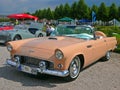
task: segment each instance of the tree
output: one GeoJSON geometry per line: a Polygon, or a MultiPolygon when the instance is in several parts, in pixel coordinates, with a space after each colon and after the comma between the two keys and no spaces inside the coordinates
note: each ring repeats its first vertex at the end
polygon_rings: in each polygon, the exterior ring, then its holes
{"type": "Polygon", "coordinates": [[[81,19],[82,18],[88,18],[90,13],[89,10],[88,6],[85,4],[84,0],[79,0],[77,6],[77,10],[78,10],[77,14],[77,18],[81,19]]]}
{"type": "Polygon", "coordinates": [[[61,3],[61,5],[56,7],[54,11],[54,15],[55,19],[58,19],[64,17],[63,10],[64,7],[61,3]]]}
{"type": "Polygon", "coordinates": [[[98,9],[97,18],[98,20],[107,21],[108,19],[108,10],[104,2],[103,1],[98,9]]]}
{"type": "Polygon", "coordinates": [[[53,15],[53,13],[49,7],[46,12],[47,14],[46,13],[46,18],[49,20],[54,18],[53,15]]]}
{"type": "Polygon", "coordinates": [[[118,13],[118,11],[116,5],[114,3],[110,6],[109,11],[109,20],[111,20],[115,18],[116,19],[117,19],[118,13]]]}
{"type": "Polygon", "coordinates": [[[118,8],[118,19],[120,22],[120,5],[118,8]]]}
{"type": "Polygon", "coordinates": [[[71,7],[71,17],[75,19],[76,17],[77,19],[77,4],[78,3],[74,2],[71,7]]]}
{"type": "Polygon", "coordinates": [[[104,2],[101,3],[99,7],[95,5],[94,4],[91,8],[87,6],[87,5],[84,1],[86,0],[78,0],[78,2],[74,2],[71,6],[67,3],[63,5],[64,4],[61,4],[54,9],[54,11],[50,11],[52,10],[50,8],[41,10],[36,10],[34,14],[34,15],[39,17],[40,19],[44,18],[51,19],[59,19],[65,17],[70,17],[74,19],[76,18],[79,19],[85,18],[87,19],[91,19],[92,12],[93,10],[96,14],[97,20],[107,21],[115,18],[120,20],[120,7],[117,7],[114,3],[109,7],[106,6],[104,2]]]}
{"type": "Polygon", "coordinates": [[[54,11],[54,19],[57,19],[59,16],[59,12],[58,9],[59,11],[58,7],[59,6],[57,6],[54,11]]]}
{"type": "Polygon", "coordinates": [[[33,14],[31,15],[37,16],[40,20],[42,17],[42,13],[41,15],[42,10],[35,10],[37,11],[33,14]]]}
{"type": "Polygon", "coordinates": [[[42,14],[42,18],[47,18],[47,9],[43,9],[41,13],[42,14]]]}
{"type": "Polygon", "coordinates": [[[91,7],[91,11],[93,11],[97,13],[98,11],[98,7],[97,6],[93,4],[92,9],[91,7]]]}
{"type": "Polygon", "coordinates": [[[96,20],[97,18],[98,7],[95,5],[93,5],[90,11],[91,13],[90,12],[91,18],[92,20],[92,12],[94,11],[96,14],[96,20]]]}
{"type": "Polygon", "coordinates": [[[63,11],[63,15],[66,17],[71,17],[71,9],[68,3],[67,2],[64,6],[63,11]]]}

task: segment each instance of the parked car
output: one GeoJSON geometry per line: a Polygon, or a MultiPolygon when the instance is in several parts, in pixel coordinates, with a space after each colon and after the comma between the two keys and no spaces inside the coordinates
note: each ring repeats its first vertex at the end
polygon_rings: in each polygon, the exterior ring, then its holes
{"type": "Polygon", "coordinates": [[[98,31],[94,31],[94,30],[87,26],[77,26],[79,27],[71,28],[57,28],[53,34],[49,37],[36,38],[23,40],[8,42],[7,44],[7,48],[11,55],[11,59],[7,59],[6,61],[7,65],[9,65],[15,67],[17,70],[31,74],[37,75],[39,73],[43,74],[47,74],[57,76],[64,77],[65,80],[70,81],[74,80],[78,77],[81,70],[82,69],[96,61],[101,58],[103,59],[101,60],[109,60],[110,58],[110,51],[114,50],[116,46],[117,42],[115,37],[106,37],[106,35],[102,32],[98,31]]]}
{"type": "Polygon", "coordinates": [[[13,30],[14,26],[13,27],[12,23],[8,22],[1,22],[0,25],[0,31],[5,30],[13,30]]]}
{"type": "Polygon", "coordinates": [[[46,33],[42,31],[43,25],[44,24],[36,23],[31,23],[31,25],[30,26],[26,25],[22,24],[24,25],[16,25],[14,28],[14,30],[5,31],[1,31],[0,34],[0,43],[5,43],[9,41],[19,40],[29,38],[39,37],[46,36],[46,33]]]}

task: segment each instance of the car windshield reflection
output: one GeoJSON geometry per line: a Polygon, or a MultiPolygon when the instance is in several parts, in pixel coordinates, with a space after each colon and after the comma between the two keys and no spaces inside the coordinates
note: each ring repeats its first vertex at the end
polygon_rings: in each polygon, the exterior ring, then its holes
{"type": "Polygon", "coordinates": [[[63,36],[76,38],[85,39],[93,39],[94,38],[93,35],[93,28],[86,26],[77,26],[69,27],[71,26],[67,27],[69,26],[64,27],[58,26],[54,32],[53,31],[52,36],[63,36]]]}

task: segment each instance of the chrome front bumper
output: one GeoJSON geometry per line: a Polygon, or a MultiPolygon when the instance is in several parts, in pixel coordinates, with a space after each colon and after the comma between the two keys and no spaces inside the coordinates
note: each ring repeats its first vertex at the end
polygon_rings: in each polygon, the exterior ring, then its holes
{"type": "Polygon", "coordinates": [[[61,77],[65,77],[69,75],[69,74],[68,70],[61,71],[55,70],[51,70],[38,68],[34,68],[29,66],[21,65],[23,64],[18,64],[10,59],[8,59],[6,60],[6,64],[7,66],[11,66],[15,67],[20,71],[21,71],[32,74],[37,75],[37,73],[45,74],[57,76],[61,77]],[[26,69],[26,70],[25,71],[25,69],[26,69]]]}

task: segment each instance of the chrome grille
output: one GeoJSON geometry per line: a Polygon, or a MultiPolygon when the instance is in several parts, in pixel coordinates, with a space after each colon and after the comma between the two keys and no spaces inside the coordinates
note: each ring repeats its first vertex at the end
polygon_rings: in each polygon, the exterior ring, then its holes
{"type": "Polygon", "coordinates": [[[11,37],[9,36],[4,35],[0,35],[0,40],[5,42],[10,41],[11,41],[11,37]]]}
{"type": "Polygon", "coordinates": [[[28,65],[32,65],[39,66],[39,64],[40,60],[30,57],[23,57],[22,55],[22,60],[24,60],[24,62],[23,63],[28,65]]]}
{"type": "Polygon", "coordinates": [[[2,35],[0,35],[0,40],[6,40],[8,38],[6,36],[2,35]]]}
{"type": "MultiPolygon", "coordinates": [[[[21,64],[34,67],[39,67],[39,62],[41,61],[45,61],[46,63],[47,70],[48,69],[53,69],[54,68],[54,64],[51,62],[41,59],[33,58],[34,57],[23,56],[19,56],[20,58],[20,64],[21,64]]],[[[17,56],[19,55],[15,55],[15,57],[17,56]]]]}

